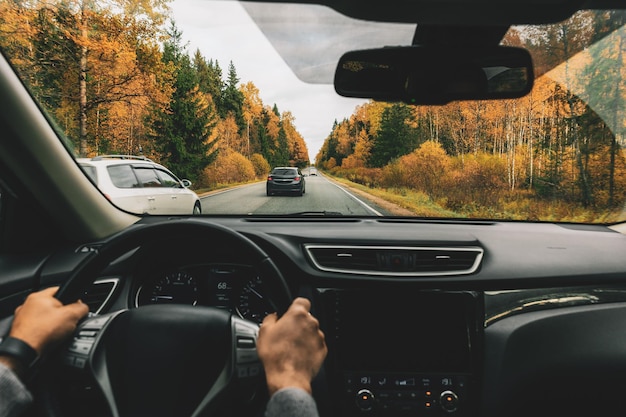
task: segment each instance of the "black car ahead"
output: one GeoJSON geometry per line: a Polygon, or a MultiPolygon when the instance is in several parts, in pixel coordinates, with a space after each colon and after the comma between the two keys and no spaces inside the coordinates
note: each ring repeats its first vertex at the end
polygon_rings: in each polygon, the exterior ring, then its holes
{"type": "Polygon", "coordinates": [[[305,180],[303,175],[299,168],[295,167],[275,167],[268,176],[266,184],[266,194],[270,196],[276,193],[295,193],[301,197],[305,192],[305,180]]]}

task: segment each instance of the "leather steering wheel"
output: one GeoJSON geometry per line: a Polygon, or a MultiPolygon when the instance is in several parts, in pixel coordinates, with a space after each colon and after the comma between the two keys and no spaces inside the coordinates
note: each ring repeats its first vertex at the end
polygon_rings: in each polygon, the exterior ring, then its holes
{"type": "MultiPolygon", "coordinates": [[[[249,406],[258,412],[260,404],[251,406],[255,397],[259,398],[265,390],[262,366],[256,352],[257,324],[224,310],[210,307],[179,305],[150,305],[97,316],[91,315],[80,323],[70,344],[59,353],[63,372],[72,372],[87,380],[95,381],[107,402],[113,417],[171,417],[236,415],[249,406]]],[[[262,278],[280,315],[285,312],[292,300],[290,291],[280,271],[268,255],[249,238],[227,227],[196,219],[168,220],[161,222],[135,225],[108,240],[81,263],[57,293],[57,298],[66,304],[80,298],[86,289],[112,261],[147,243],[187,240],[202,243],[203,249],[226,248],[237,253],[242,262],[253,267],[262,278]]],[[[51,402],[54,381],[43,384],[48,394],[43,403],[48,415],[63,415],[51,402]]]]}

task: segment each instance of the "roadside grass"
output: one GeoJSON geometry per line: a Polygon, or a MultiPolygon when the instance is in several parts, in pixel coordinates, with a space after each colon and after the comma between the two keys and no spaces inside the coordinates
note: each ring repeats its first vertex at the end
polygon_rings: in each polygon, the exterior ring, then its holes
{"type": "Polygon", "coordinates": [[[535,198],[527,197],[523,197],[516,199],[510,198],[504,205],[507,211],[516,215],[512,219],[554,222],[577,223],[611,223],[619,221],[623,214],[622,208],[612,210],[587,208],[557,201],[542,201],[535,198]]]}
{"type": "Polygon", "coordinates": [[[506,195],[495,207],[483,206],[475,204],[464,204],[455,211],[445,207],[448,202],[446,198],[434,201],[429,196],[422,192],[404,187],[400,188],[372,188],[325,172],[324,174],[330,177],[335,181],[354,190],[371,195],[409,211],[411,213],[394,213],[393,207],[389,209],[394,215],[436,218],[462,218],[485,219],[497,219],[517,221],[534,221],[586,223],[611,223],[616,222],[623,218],[624,212],[621,208],[610,211],[604,210],[596,210],[554,201],[542,201],[527,195],[506,195]]]}
{"type": "MultiPolygon", "coordinates": [[[[361,184],[355,183],[344,178],[333,176],[325,172],[325,174],[334,180],[348,187],[379,198],[411,212],[411,216],[424,217],[444,217],[448,218],[455,217],[464,217],[457,213],[444,208],[434,202],[424,193],[406,188],[392,188],[388,189],[378,188],[371,188],[361,184]]],[[[393,212],[393,207],[389,210],[393,212]]]]}

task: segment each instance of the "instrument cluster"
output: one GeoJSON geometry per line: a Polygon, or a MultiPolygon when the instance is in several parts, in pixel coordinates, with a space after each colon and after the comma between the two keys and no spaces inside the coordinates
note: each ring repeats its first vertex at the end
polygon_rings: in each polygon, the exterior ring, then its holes
{"type": "Polygon", "coordinates": [[[221,264],[205,264],[169,269],[156,273],[144,280],[135,295],[135,307],[153,304],[180,304],[206,306],[225,309],[244,318],[260,324],[267,314],[277,311],[266,290],[262,279],[253,268],[243,265],[221,264]]]}

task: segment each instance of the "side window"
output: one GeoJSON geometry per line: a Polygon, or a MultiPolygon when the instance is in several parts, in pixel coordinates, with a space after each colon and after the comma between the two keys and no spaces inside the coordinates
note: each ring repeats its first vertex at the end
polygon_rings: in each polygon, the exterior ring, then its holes
{"type": "Polygon", "coordinates": [[[130,165],[115,165],[107,167],[107,169],[112,182],[116,187],[121,188],[136,188],[140,187],[139,183],[130,165]]]}
{"type": "Polygon", "coordinates": [[[157,169],[156,172],[158,176],[163,187],[177,188],[181,188],[181,185],[179,181],[174,176],[167,172],[159,169],[157,169]]]}
{"type": "Polygon", "coordinates": [[[148,188],[161,187],[163,186],[157,176],[156,172],[153,168],[149,167],[133,167],[134,171],[142,186],[148,188]]]}

